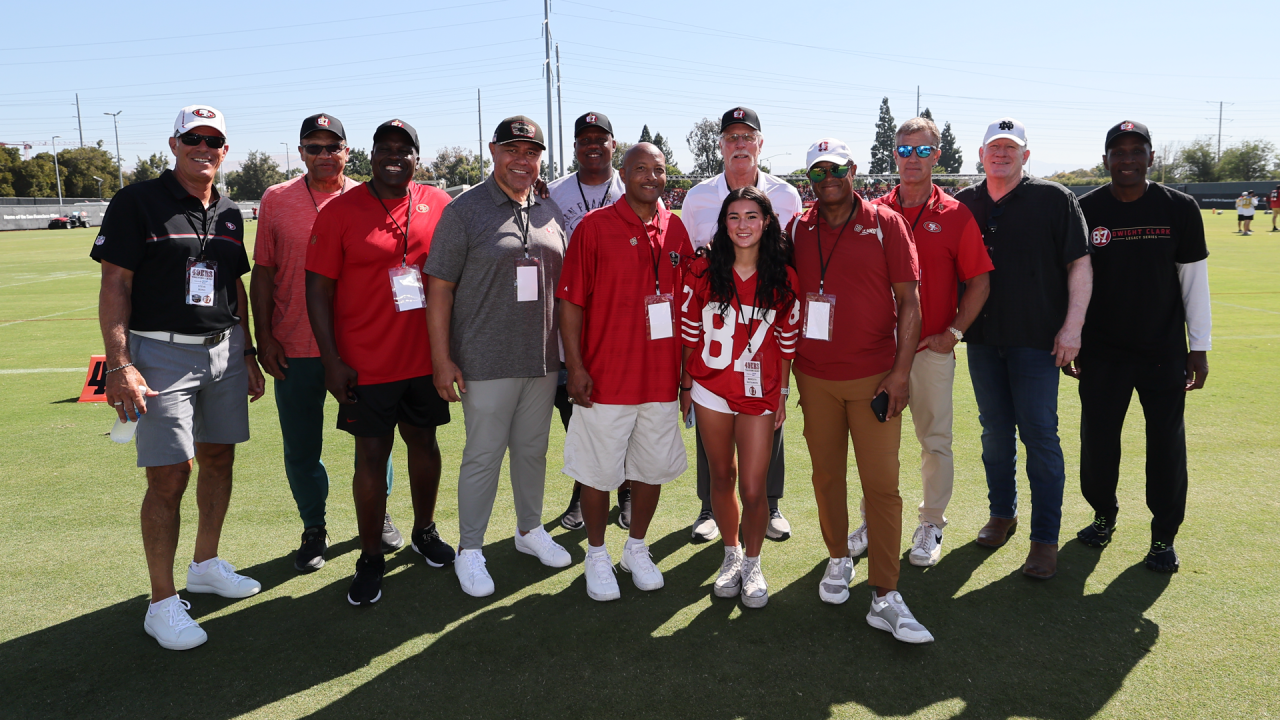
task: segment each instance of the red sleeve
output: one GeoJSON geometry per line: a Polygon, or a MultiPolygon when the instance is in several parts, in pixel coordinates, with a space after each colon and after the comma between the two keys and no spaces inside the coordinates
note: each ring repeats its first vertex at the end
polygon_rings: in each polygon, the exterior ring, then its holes
{"type": "Polygon", "coordinates": [[[342,240],[343,230],[339,215],[333,210],[335,203],[330,203],[323,208],[313,225],[310,242],[308,246],[305,269],[335,280],[339,278],[344,259],[344,249],[342,240]]]}
{"type": "Polygon", "coordinates": [[[596,222],[591,218],[585,216],[575,229],[572,241],[569,245],[564,258],[556,296],[583,308],[594,289],[595,253],[597,242],[596,222]]]}
{"type": "Polygon", "coordinates": [[[262,198],[258,218],[254,248],[254,264],[269,267],[276,267],[275,257],[274,259],[275,239],[271,229],[271,208],[275,193],[268,191],[262,198]]]}
{"type": "Polygon", "coordinates": [[[790,359],[794,357],[800,330],[801,304],[798,293],[799,284],[795,270],[787,267],[789,287],[796,296],[793,301],[779,311],[774,325],[774,329],[783,358],[790,359]]]}
{"type": "Polygon", "coordinates": [[[697,348],[701,339],[703,330],[702,323],[702,310],[706,288],[705,278],[696,275],[705,271],[708,263],[703,259],[699,259],[686,269],[680,299],[681,335],[684,345],[691,348],[697,348]]]}
{"type": "Polygon", "coordinates": [[[956,265],[958,281],[967,281],[978,275],[992,271],[994,267],[991,261],[980,229],[967,207],[959,204],[957,219],[963,219],[964,224],[959,240],[959,245],[956,251],[956,265]]]}
{"type": "Polygon", "coordinates": [[[915,245],[908,226],[902,215],[881,208],[877,211],[880,216],[879,220],[883,235],[883,245],[890,283],[919,281],[919,267],[915,245]]]}

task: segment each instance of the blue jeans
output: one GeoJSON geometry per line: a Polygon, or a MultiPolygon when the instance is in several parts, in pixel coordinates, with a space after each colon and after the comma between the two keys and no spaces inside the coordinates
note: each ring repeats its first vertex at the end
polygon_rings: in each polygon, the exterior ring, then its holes
{"type": "Polygon", "coordinates": [[[1016,441],[1020,437],[1027,451],[1026,471],[1031,491],[1032,506],[1030,540],[1051,545],[1058,542],[1065,477],[1064,461],[1057,429],[1057,402],[1060,371],[1050,351],[1021,347],[1003,347],[969,343],[967,347],[969,371],[979,410],[982,429],[982,457],[986,473],[991,518],[1017,518],[1016,441]]]}

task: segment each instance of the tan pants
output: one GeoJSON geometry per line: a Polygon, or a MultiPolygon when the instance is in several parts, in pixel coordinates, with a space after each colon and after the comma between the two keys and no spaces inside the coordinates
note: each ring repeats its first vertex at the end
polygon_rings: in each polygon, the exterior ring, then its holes
{"type": "Polygon", "coordinates": [[[931,523],[940,529],[945,527],[947,523],[944,513],[952,496],[954,479],[954,462],[952,448],[953,403],[952,398],[956,361],[954,354],[939,354],[927,349],[916,354],[910,377],[910,408],[917,438],[921,446],[922,501],[919,506],[919,521],[931,523]]]}
{"type": "Polygon", "coordinates": [[[900,566],[902,501],[898,489],[901,416],[880,424],[870,408],[873,393],[887,373],[850,381],[827,381],[795,372],[804,417],[804,432],[813,465],[813,482],[822,534],[831,557],[846,557],[849,514],[847,493],[848,441],[852,438],[857,466],[867,510],[869,553],[869,584],[896,590],[900,566]]]}

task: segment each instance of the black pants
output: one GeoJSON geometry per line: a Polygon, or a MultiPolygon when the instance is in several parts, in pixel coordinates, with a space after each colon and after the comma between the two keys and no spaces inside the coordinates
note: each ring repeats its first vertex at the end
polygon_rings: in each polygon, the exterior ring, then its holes
{"type": "Polygon", "coordinates": [[[1174,349],[1159,360],[1139,359],[1094,349],[1083,359],[1079,390],[1082,408],[1081,433],[1081,487],[1083,496],[1096,513],[1114,519],[1118,511],[1116,492],[1121,456],[1121,432],[1132,394],[1136,390],[1146,420],[1146,503],[1152,514],[1151,533],[1153,541],[1172,543],[1184,518],[1188,482],[1184,415],[1186,350],[1174,349]]]}
{"type": "MultiPolygon", "coordinates": [[[[770,510],[777,509],[779,499],[784,495],[785,463],[783,444],[783,427],[774,432],[772,452],[767,479],[767,496],[770,510]]],[[[709,466],[699,429],[695,424],[697,492],[701,502],[701,510],[707,512],[711,511],[709,466]]]]}

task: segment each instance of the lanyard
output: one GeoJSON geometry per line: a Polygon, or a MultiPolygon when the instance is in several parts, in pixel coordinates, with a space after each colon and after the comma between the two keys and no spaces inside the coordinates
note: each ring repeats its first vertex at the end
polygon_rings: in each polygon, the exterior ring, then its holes
{"type": "Polygon", "coordinates": [[[820,274],[820,278],[819,295],[824,293],[825,274],[845,229],[848,224],[857,213],[857,207],[855,206],[838,233],[831,252],[824,262],[823,258],[820,227],[823,220],[819,214],[815,227],[819,252],[820,274]]]}
{"type": "MultiPolygon", "coordinates": [[[[205,260],[206,247],[212,230],[208,227],[208,214],[207,209],[202,206],[201,211],[202,222],[200,230],[197,229],[188,212],[184,210],[184,216],[197,238],[199,243],[199,251],[198,260],[203,261],[205,260]]],[[[215,225],[216,223],[216,214],[215,216],[215,225]]]]}
{"type": "Polygon", "coordinates": [[[532,207],[532,193],[530,193],[528,204],[522,203],[517,204],[515,200],[509,199],[513,207],[513,215],[517,225],[521,231],[522,235],[522,242],[525,258],[529,259],[529,248],[528,243],[530,219],[521,217],[520,209],[525,209],[526,211],[532,207]]]}
{"type": "MultiPolygon", "coordinates": [[[[319,213],[319,209],[309,185],[309,175],[304,176],[304,183],[317,213],[319,213]]],[[[346,187],[345,177],[339,193],[339,196],[345,193],[346,187]]]]}
{"type": "Polygon", "coordinates": [[[403,239],[402,262],[402,268],[407,265],[408,234],[411,222],[413,203],[412,193],[410,191],[406,196],[406,222],[403,230],[383,201],[376,193],[372,185],[369,185],[370,192],[378,201],[397,230],[401,232],[403,239]]]}
{"type": "MultiPolygon", "coordinates": [[[[928,198],[922,205],[920,210],[910,226],[914,237],[914,232],[918,223],[929,204],[928,198]]],[[[901,202],[901,194],[898,197],[898,206],[900,210],[905,215],[905,208],[901,202]]]]}
{"type": "MultiPolygon", "coordinates": [[[[585,195],[579,174],[575,173],[575,179],[583,202],[584,210],[584,214],[592,209],[585,195]]],[[[609,181],[606,183],[607,187],[606,192],[599,206],[597,207],[603,207],[608,204],[610,199],[613,181],[612,170],[609,181]]]]}
{"type": "Polygon", "coordinates": [[[655,211],[654,225],[657,231],[657,236],[658,252],[654,251],[654,239],[649,235],[648,226],[642,222],[653,267],[655,284],[655,295],[660,295],[659,270],[659,264],[660,254],[662,247],[662,230],[658,222],[658,218],[655,211]]]}
{"type": "MultiPolygon", "coordinates": [[[[763,322],[763,316],[757,319],[757,314],[760,310],[759,295],[760,286],[759,279],[759,270],[757,266],[756,277],[756,288],[754,300],[755,306],[750,318],[746,322],[748,328],[747,341],[747,357],[753,356],[752,341],[754,334],[754,327],[751,321],[756,321],[763,322]]],[[[732,275],[734,295],[734,299],[737,303],[737,308],[739,319],[744,315],[737,287],[738,277],[735,269],[731,267],[730,271],[732,275]]]]}

